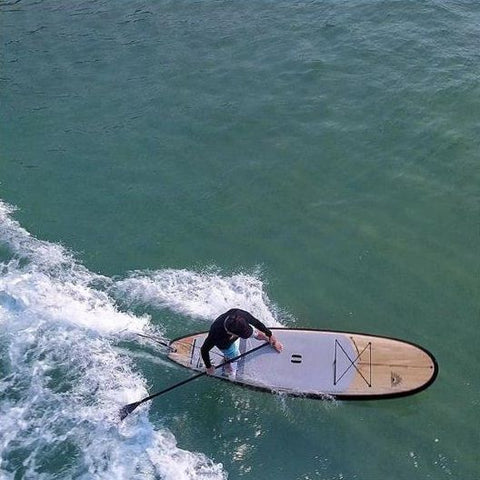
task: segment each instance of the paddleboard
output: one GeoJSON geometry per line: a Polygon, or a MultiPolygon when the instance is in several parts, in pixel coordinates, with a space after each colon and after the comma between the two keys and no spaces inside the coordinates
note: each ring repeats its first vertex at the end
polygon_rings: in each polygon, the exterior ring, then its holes
{"type": "MultiPolygon", "coordinates": [[[[373,335],[322,330],[282,328],[272,328],[275,337],[283,343],[284,349],[280,354],[269,345],[241,357],[236,363],[236,374],[230,377],[219,367],[213,376],[242,385],[266,391],[313,398],[364,399],[375,399],[405,396],[422,391],[433,383],[438,373],[438,365],[432,354],[425,349],[412,343],[397,339],[373,335]]],[[[169,359],[183,366],[196,371],[204,371],[200,348],[209,332],[200,332],[170,341],[169,359]]],[[[239,350],[242,355],[264,343],[252,338],[247,340],[239,339],[239,350]]],[[[215,348],[210,353],[212,364],[219,365],[224,361],[220,351],[215,348]]]]}

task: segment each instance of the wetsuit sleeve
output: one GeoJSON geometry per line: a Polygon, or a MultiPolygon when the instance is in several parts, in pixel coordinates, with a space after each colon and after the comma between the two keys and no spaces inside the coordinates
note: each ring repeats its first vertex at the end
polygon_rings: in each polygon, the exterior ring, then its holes
{"type": "Polygon", "coordinates": [[[206,368],[210,368],[212,366],[211,364],[209,352],[214,346],[215,345],[211,335],[208,335],[203,344],[201,348],[201,352],[202,358],[206,368]]]}
{"type": "Polygon", "coordinates": [[[242,311],[246,320],[247,320],[249,324],[250,324],[258,330],[264,333],[267,337],[271,337],[273,335],[272,334],[271,330],[266,327],[262,322],[254,317],[249,312],[243,311],[242,311]]]}

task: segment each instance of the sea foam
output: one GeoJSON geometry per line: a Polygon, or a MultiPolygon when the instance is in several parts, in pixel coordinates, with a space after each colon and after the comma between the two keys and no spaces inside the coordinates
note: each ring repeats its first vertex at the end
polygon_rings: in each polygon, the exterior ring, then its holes
{"type": "Polygon", "coordinates": [[[195,319],[211,321],[224,312],[233,307],[246,309],[268,326],[278,326],[282,324],[276,318],[280,316],[287,317],[286,313],[280,314],[271,303],[265,293],[264,284],[259,275],[239,273],[228,276],[212,269],[201,272],[194,272],[187,270],[163,269],[165,270],[131,272],[126,278],[115,282],[113,289],[115,295],[135,305],[145,305],[158,308],[167,308],[180,314],[186,315],[195,319]]]}
{"type": "Polygon", "coordinates": [[[148,418],[148,408],[141,409],[121,423],[117,420],[119,408],[126,403],[137,400],[147,395],[146,383],[141,373],[135,370],[127,349],[116,348],[117,341],[141,332],[162,336],[162,328],[153,325],[150,317],[120,310],[109,291],[118,289],[113,280],[91,272],[79,263],[64,246],[36,239],[13,218],[14,208],[0,201],[0,243],[2,255],[0,265],[0,355],[1,361],[0,406],[0,478],[33,478],[37,479],[66,478],[84,479],[99,478],[222,479],[227,477],[222,465],[214,462],[201,453],[187,451],[178,447],[175,437],[168,429],[153,425],[148,418]]]}

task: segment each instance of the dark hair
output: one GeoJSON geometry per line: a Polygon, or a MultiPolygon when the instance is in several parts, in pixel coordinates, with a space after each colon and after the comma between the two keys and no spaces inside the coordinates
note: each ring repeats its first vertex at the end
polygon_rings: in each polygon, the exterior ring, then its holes
{"type": "Polygon", "coordinates": [[[224,325],[227,331],[242,338],[248,338],[252,335],[253,331],[252,326],[248,323],[246,319],[240,315],[234,314],[226,318],[224,325]]]}

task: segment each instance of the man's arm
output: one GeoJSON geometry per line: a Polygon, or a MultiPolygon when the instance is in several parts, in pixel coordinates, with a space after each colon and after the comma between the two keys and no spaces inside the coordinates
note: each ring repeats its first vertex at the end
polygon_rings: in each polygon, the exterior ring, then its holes
{"type": "Polygon", "coordinates": [[[283,349],[283,344],[276,339],[273,335],[269,336],[268,336],[264,333],[260,331],[258,331],[253,335],[259,340],[263,340],[268,342],[280,353],[283,349]]]}
{"type": "Polygon", "coordinates": [[[268,342],[279,352],[283,351],[283,346],[273,335],[271,330],[266,327],[263,323],[248,312],[242,311],[245,315],[246,320],[253,326],[254,326],[257,331],[254,335],[258,340],[263,340],[268,342]]]}
{"type": "Polygon", "coordinates": [[[211,364],[209,352],[214,346],[214,342],[210,335],[208,335],[203,344],[201,348],[201,353],[203,361],[207,370],[211,369],[212,368],[212,364],[211,364]]]}
{"type": "Polygon", "coordinates": [[[262,332],[269,338],[272,336],[272,332],[259,320],[257,319],[247,311],[241,310],[242,314],[247,321],[258,330],[262,332]]]}

